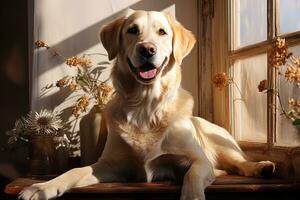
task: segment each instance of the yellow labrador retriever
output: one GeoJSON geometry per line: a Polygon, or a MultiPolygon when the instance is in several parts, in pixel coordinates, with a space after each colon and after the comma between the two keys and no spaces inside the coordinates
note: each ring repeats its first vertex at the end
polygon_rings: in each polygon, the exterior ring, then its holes
{"type": "Polygon", "coordinates": [[[100,35],[103,44],[108,53],[110,59],[116,59],[111,75],[116,93],[107,106],[105,112],[108,128],[108,138],[102,155],[96,163],[90,166],[73,169],[52,180],[43,183],[35,184],[25,189],[19,194],[22,199],[49,199],[61,195],[72,187],[80,187],[102,182],[150,181],[165,180],[171,180],[183,182],[181,198],[189,200],[196,199],[205,200],[204,189],[213,182],[216,175],[234,171],[241,175],[258,177],[272,174],[275,168],[273,163],[268,161],[256,162],[247,161],[243,153],[233,138],[226,130],[203,119],[192,116],[193,98],[189,93],[180,87],[181,79],[181,63],[184,57],[188,55],[195,43],[195,39],[192,33],[186,29],[178,22],[166,14],[160,12],[132,11],[131,13],[112,22],[103,28],[100,35]]]}

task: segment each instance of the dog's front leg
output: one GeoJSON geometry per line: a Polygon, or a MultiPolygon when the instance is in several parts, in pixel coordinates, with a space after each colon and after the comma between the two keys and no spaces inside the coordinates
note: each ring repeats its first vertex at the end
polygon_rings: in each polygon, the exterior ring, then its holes
{"type": "Polygon", "coordinates": [[[206,187],[212,183],[215,179],[212,166],[205,160],[205,161],[199,159],[199,160],[194,161],[187,172],[184,177],[183,184],[181,192],[181,200],[205,200],[205,196],[204,191],[206,187]]]}
{"type": "Polygon", "coordinates": [[[72,169],[65,173],[47,182],[34,184],[26,188],[20,192],[19,198],[26,200],[33,200],[50,199],[61,196],[65,192],[70,189],[76,187],[81,187],[102,182],[112,181],[112,169],[108,163],[100,159],[98,162],[90,166],[80,168],[76,168],[72,169]]]}

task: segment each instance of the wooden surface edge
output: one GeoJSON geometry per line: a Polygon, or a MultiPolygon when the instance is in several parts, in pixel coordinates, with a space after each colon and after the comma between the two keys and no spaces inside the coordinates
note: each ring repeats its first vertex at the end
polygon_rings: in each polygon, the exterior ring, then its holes
{"type": "MultiPolygon", "coordinates": [[[[300,189],[300,183],[292,180],[280,179],[262,179],[245,177],[235,176],[225,176],[221,177],[218,177],[214,183],[206,188],[206,193],[217,192],[265,192],[272,191],[276,192],[285,191],[294,191],[300,189]]],[[[171,182],[160,182],[156,183],[101,183],[89,186],[79,188],[75,188],[71,189],[68,193],[86,193],[97,194],[126,193],[180,193],[181,185],[176,184],[171,182]]],[[[39,180],[27,178],[18,178],[7,185],[4,192],[10,195],[16,195],[22,190],[32,184],[36,183],[43,182],[43,180],[39,180]]]]}

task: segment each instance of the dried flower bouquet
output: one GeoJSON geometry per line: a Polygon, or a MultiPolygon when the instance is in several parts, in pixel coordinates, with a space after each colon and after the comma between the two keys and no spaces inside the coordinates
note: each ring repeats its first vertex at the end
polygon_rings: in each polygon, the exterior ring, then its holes
{"type": "Polygon", "coordinates": [[[101,69],[104,68],[100,66],[111,64],[107,61],[105,61],[98,63],[98,66],[94,68],[90,57],[92,55],[99,55],[97,54],[85,54],[81,56],[74,56],[67,58],[55,49],[46,44],[44,41],[39,40],[35,42],[36,48],[45,48],[51,53],[55,56],[62,58],[69,67],[75,67],[77,70],[77,74],[74,76],[66,76],[61,79],[56,81],[56,83],[52,83],[45,86],[44,89],[45,91],[54,87],[63,88],[67,87],[71,92],[76,92],[74,91],[80,90],[85,93],[79,98],[77,100],[73,106],[72,110],[75,117],[78,118],[81,112],[85,112],[92,100],[94,105],[99,105],[101,109],[108,102],[109,98],[112,93],[112,87],[105,81],[100,81],[99,78],[102,72],[101,69]]]}
{"type": "Polygon", "coordinates": [[[6,132],[9,137],[8,144],[12,144],[19,141],[24,142],[29,142],[30,137],[35,136],[51,136],[57,138],[54,142],[56,142],[58,147],[64,146],[68,146],[69,142],[68,138],[66,137],[64,129],[65,129],[65,125],[58,115],[51,111],[45,109],[38,112],[31,112],[24,117],[20,119],[16,120],[14,128],[6,132]]]}
{"type": "MultiPolygon", "coordinates": [[[[285,77],[286,81],[299,87],[300,85],[300,59],[296,57],[290,52],[288,50],[285,40],[286,39],[276,38],[269,53],[269,60],[270,64],[274,69],[277,77],[285,77]],[[286,70],[283,72],[283,66],[286,66],[286,70]]],[[[261,80],[257,87],[259,92],[271,92],[277,96],[281,112],[283,113],[279,113],[291,120],[293,125],[300,125],[300,99],[296,99],[290,98],[288,102],[290,108],[287,110],[283,107],[280,93],[279,88],[275,88],[273,85],[269,85],[267,80],[261,80]]],[[[225,73],[218,73],[213,76],[212,82],[215,87],[221,90],[228,86],[230,84],[234,84],[237,88],[241,94],[240,90],[235,82],[233,78],[229,78],[225,73]]]]}

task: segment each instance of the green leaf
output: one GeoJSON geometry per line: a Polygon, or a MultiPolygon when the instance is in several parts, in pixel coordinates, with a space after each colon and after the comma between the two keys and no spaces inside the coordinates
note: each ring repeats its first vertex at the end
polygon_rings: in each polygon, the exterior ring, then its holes
{"type": "Polygon", "coordinates": [[[300,125],[300,119],[298,119],[300,118],[296,119],[291,123],[295,126],[300,125]]]}
{"type": "Polygon", "coordinates": [[[78,76],[82,76],[83,75],[83,71],[80,67],[76,68],[78,69],[78,76]]]}
{"type": "Polygon", "coordinates": [[[86,77],[87,76],[83,75],[79,77],[78,76],[78,80],[82,82],[79,84],[84,84],[85,86],[89,86],[89,83],[86,79],[86,77]]]}
{"type": "Polygon", "coordinates": [[[106,61],[102,61],[96,64],[99,65],[107,65],[112,64],[110,62],[106,61]]]}
{"type": "Polygon", "coordinates": [[[92,72],[89,73],[93,74],[98,72],[101,73],[102,73],[103,70],[107,69],[107,67],[99,66],[97,67],[90,71],[92,72]]]}
{"type": "Polygon", "coordinates": [[[83,80],[82,82],[82,79],[78,79],[77,82],[81,87],[84,92],[88,92],[88,89],[86,84],[83,80]]]}

